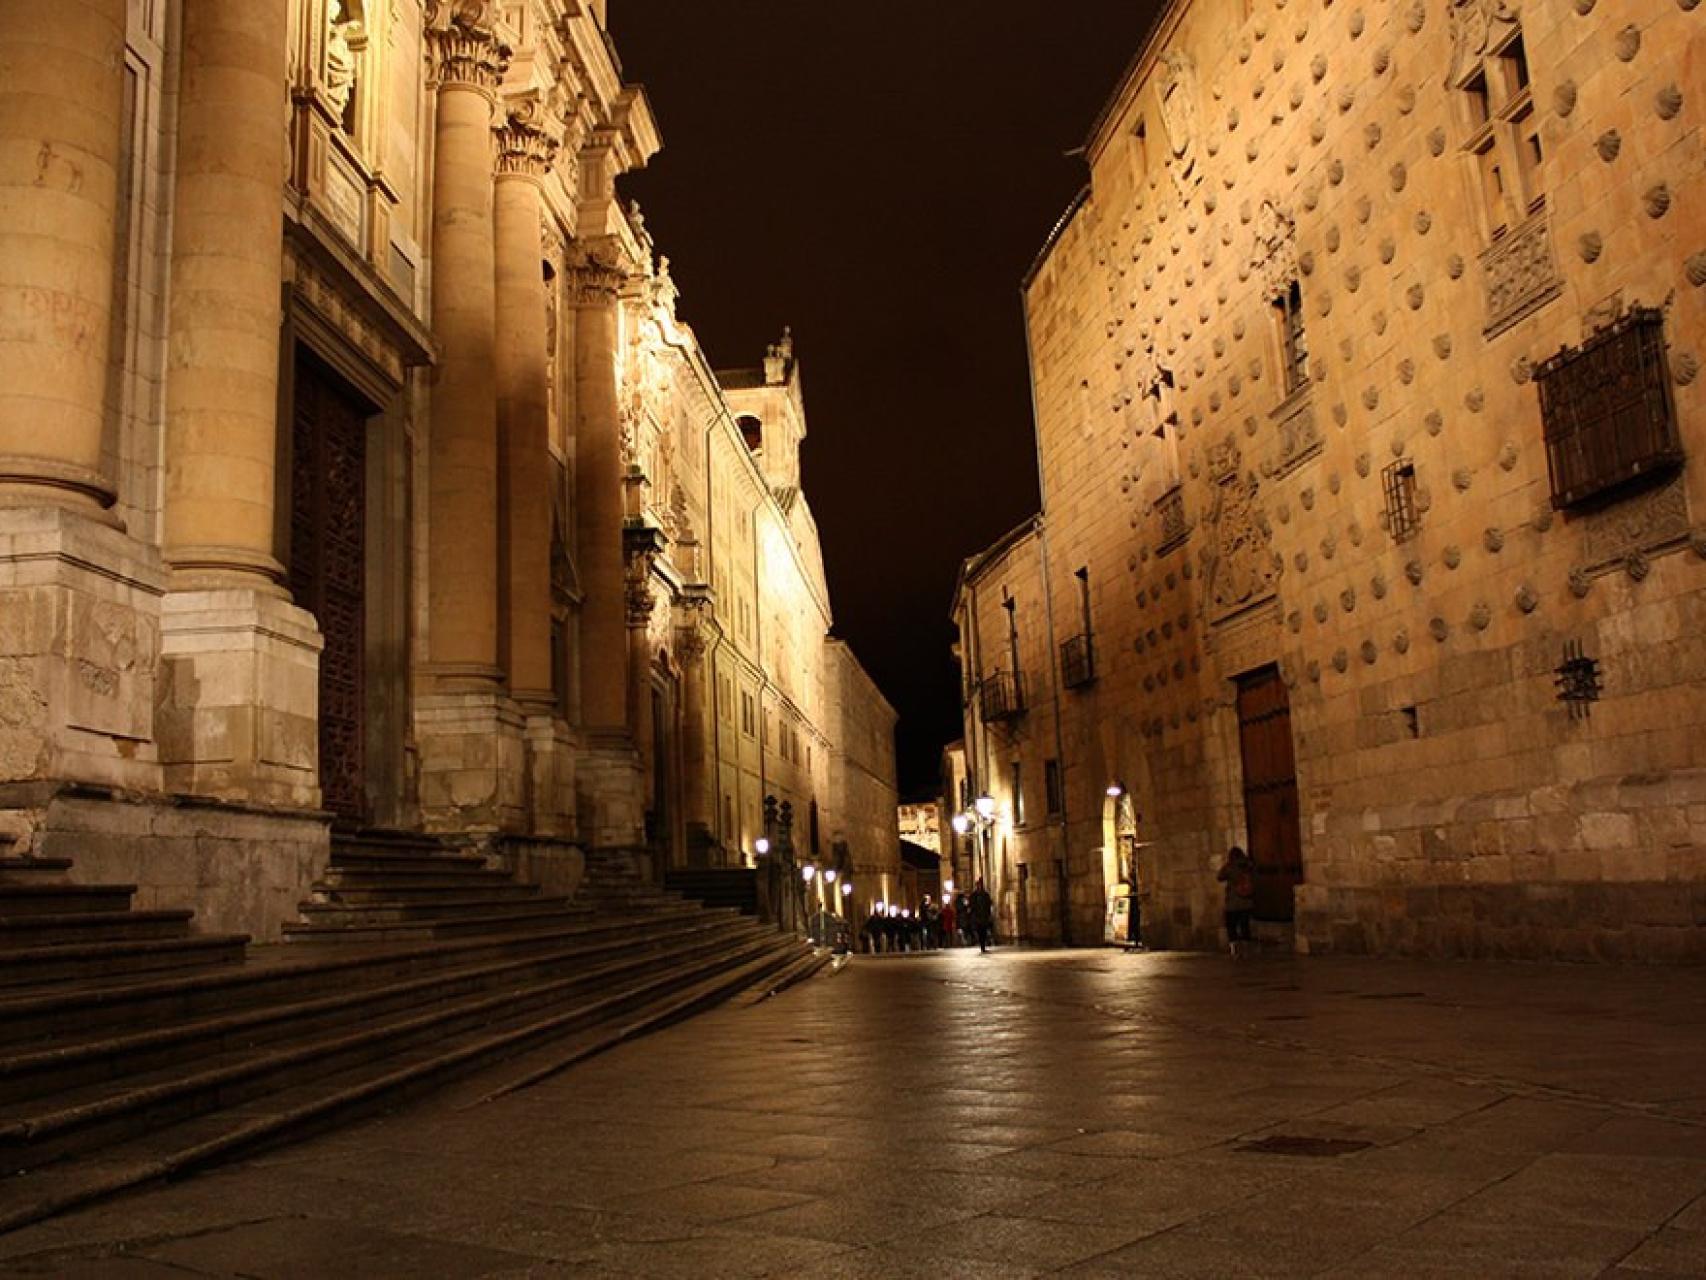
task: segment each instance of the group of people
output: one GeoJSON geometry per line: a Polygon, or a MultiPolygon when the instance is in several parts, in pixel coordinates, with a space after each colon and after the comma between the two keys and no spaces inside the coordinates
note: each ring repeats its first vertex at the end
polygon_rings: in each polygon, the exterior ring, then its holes
{"type": "Polygon", "coordinates": [[[985,953],[993,943],[993,902],[981,878],[970,893],[962,892],[953,896],[944,895],[939,903],[926,894],[917,909],[882,903],[874,904],[861,930],[864,950],[873,953],[892,953],[932,950],[977,944],[985,953]]]}

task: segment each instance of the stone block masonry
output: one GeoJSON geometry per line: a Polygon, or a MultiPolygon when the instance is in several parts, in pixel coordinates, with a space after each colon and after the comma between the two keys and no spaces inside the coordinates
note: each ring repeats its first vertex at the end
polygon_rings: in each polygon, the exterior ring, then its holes
{"type": "Polygon", "coordinates": [[[1129,839],[1147,939],[1170,946],[1215,943],[1221,899],[1212,869],[1229,843],[1251,845],[1265,871],[1258,905],[1306,950],[1669,960],[1706,954],[1697,906],[1706,871],[1699,789],[1706,749],[1706,480],[1694,456],[1706,441],[1698,336],[1706,330],[1706,171],[1700,162],[1702,12],[1689,0],[1630,7],[1554,0],[1314,6],[1266,0],[1173,3],[1092,130],[1089,189],[1062,220],[1025,282],[1044,504],[1027,553],[995,549],[969,563],[957,610],[969,689],[1009,664],[1009,618],[1029,698],[1023,719],[987,728],[968,707],[967,740],[981,786],[1016,812],[1004,885],[1039,937],[1062,933],[1058,910],[1035,890],[1064,858],[1075,939],[1094,935],[1129,839]],[[1636,440],[1561,435],[1593,419],[1610,359],[1640,391],[1654,451],[1583,498],[1584,477],[1636,440]],[[1059,647],[1082,632],[1094,638],[1094,679],[1066,687],[1059,647]],[[1132,796],[1132,820],[1122,829],[1105,795],[1116,784],[1132,796]],[[1283,690],[1283,711],[1253,710],[1260,689],[1283,690]],[[1058,812],[1036,816],[1052,775],[1058,812]],[[1634,357],[1640,327],[1657,338],[1634,357]]]}

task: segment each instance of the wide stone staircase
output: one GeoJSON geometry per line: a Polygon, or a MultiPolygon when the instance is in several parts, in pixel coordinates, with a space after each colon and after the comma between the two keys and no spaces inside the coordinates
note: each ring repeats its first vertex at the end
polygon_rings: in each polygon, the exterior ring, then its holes
{"type": "Polygon", "coordinates": [[[246,939],[192,934],[188,912],[130,911],[130,888],[65,884],[68,863],[0,857],[0,1173],[0,1232],[138,1184],[171,1176],[375,1111],[499,1063],[488,1084],[492,1094],[523,1086],[621,1042],[732,997],[758,998],[815,973],[829,958],[730,909],[709,909],[647,883],[621,857],[592,858],[574,895],[546,895],[464,848],[430,838],[387,832],[336,837],[329,867],[284,944],[244,951],[246,939]]]}

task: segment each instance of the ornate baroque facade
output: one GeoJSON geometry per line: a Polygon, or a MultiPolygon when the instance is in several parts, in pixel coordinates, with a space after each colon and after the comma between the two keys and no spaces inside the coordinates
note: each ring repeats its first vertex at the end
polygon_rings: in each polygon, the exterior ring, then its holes
{"type": "Polygon", "coordinates": [[[617,198],[617,179],[647,163],[661,144],[644,92],[623,81],[598,0],[90,0],[11,7],[0,37],[0,543],[0,822],[37,852],[75,851],[78,876],[136,881],[144,905],[193,905],[202,926],[275,937],[325,860],[331,822],[489,836],[520,859],[573,861],[578,846],[653,850],[669,863],[739,863],[751,854],[766,793],[793,803],[821,846],[874,866],[894,859],[842,777],[851,758],[893,797],[892,712],[838,641],[798,462],[806,421],[790,339],[755,369],[718,377],[676,311],[676,290],[638,211],[617,198]]]}
{"type": "Polygon", "coordinates": [[[967,564],[956,597],[972,790],[996,801],[996,819],[966,841],[996,882],[1008,930],[1083,943],[1104,938],[1115,901],[1135,883],[1144,939],[1167,946],[1213,945],[1221,906],[1213,868],[1229,843],[1249,843],[1261,867],[1257,912],[1303,950],[1672,958],[1706,951],[1706,494],[1700,338],[1706,331],[1706,179],[1701,158],[1706,26],[1694,0],[1174,0],[1096,124],[1087,150],[1091,184],[1063,218],[1025,282],[1044,514],[967,564]]]}

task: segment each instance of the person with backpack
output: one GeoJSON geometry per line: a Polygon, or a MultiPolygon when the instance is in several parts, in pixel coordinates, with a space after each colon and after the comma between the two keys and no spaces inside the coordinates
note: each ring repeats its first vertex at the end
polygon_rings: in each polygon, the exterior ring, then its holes
{"type": "Polygon", "coordinates": [[[1217,874],[1217,880],[1224,883],[1224,917],[1230,953],[1234,959],[1242,959],[1252,954],[1254,949],[1252,926],[1254,907],[1256,865],[1248,853],[1239,846],[1232,846],[1217,874]]]}

